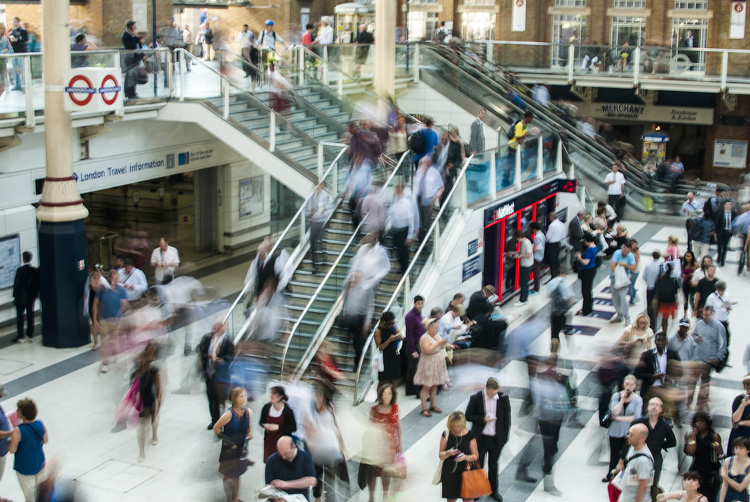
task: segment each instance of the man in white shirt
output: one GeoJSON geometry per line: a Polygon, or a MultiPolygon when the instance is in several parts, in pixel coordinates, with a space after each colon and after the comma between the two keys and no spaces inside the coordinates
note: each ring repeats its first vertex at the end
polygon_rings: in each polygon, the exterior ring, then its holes
{"type": "Polygon", "coordinates": [[[731,297],[726,291],[727,285],[725,281],[718,281],[716,284],[716,291],[708,296],[706,300],[706,305],[714,308],[714,319],[718,321],[724,326],[726,333],[726,342],[728,347],[730,341],[729,316],[734,302],[732,302],[731,297]]]}
{"type": "Polygon", "coordinates": [[[320,31],[318,37],[314,42],[314,44],[324,45],[328,45],[333,44],[334,38],[334,30],[330,25],[330,21],[328,17],[322,17],[321,20],[321,26],[320,31]]]}
{"type": "Polygon", "coordinates": [[[291,271],[287,269],[287,263],[290,256],[286,250],[282,249],[279,253],[272,255],[271,252],[273,248],[270,237],[265,237],[258,247],[257,254],[250,266],[246,275],[244,283],[247,291],[253,293],[255,299],[258,297],[264,288],[268,280],[273,278],[276,283],[276,291],[280,292],[285,288],[291,276],[291,271]]]}
{"type": "Polygon", "coordinates": [[[513,304],[514,307],[523,306],[527,304],[529,289],[529,276],[532,270],[534,261],[533,254],[533,247],[531,241],[527,238],[522,230],[517,230],[515,236],[517,241],[520,245],[520,250],[511,254],[514,258],[519,258],[519,271],[520,293],[520,299],[513,304]]]}
{"type": "Polygon", "coordinates": [[[653,456],[645,443],[649,433],[648,427],[644,424],[636,424],[630,428],[627,438],[628,443],[631,447],[628,452],[622,480],[622,492],[620,496],[620,502],[648,502],[651,498],[649,490],[652,483],[654,474],[654,465],[653,456]]]}
{"type": "Polygon", "coordinates": [[[546,248],[547,258],[550,268],[551,279],[557,277],[560,272],[560,257],[559,257],[561,242],[567,235],[567,229],[564,223],[557,219],[557,215],[554,211],[549,213],[549,224],[546,236],[546,248]]]}
{"type": "Polygon", "coordinates": [[[396,248],[398,259],[402,274],[406,274],[410,261],[410,248],[412,241],[416,238],[419,227],[419,211],[416,203],[413,197],[409,194],[404,193],[404,184],[403,180],[399,180],[396,185],[393,199],[387,213],[387,217],[390,224],[390,232],[394,247],[396,248]]]}
{"type": "Polygon", "coordinates": [[[319,255],[323,253],[321,247],[325,224],[333,208],[333,204],[330,196],[324,189],[324,183],[322,182],[317,185],[313,194],[309,200],[307,206],[307,217],[310,223],[310,254],[313,265],[314,272],[318,273],[318,264],[324,261],[319,255]]]}
{"type": "Polygon", "coordinates": [[[419,163],[419,168],[415,175],[413,187],[416,187],[416,196],[420,214],[420,221],[421,225],[420,234],[420,238],[424,236],[428,229],[432,219],[432,210],[437,200],[439,200],[444,190],[444,185],[442,177],[437,169],[432,163],[431,156],[424,156],[419,163]]]}
{"type": "Polygon", "coordinates": [[[619,222],[624,210],[625,202],[625,178],[623,174],[619,172],[619,167],[617,163],[613,163],[612,166],[612,171],[605,178],[605,185],[607,185],[608,200],[608,204],[612,206],[617,214],[615,221],[619,222]]]}
{"type": "Polygon", "coordinates": [[[144,292],[148,289],[148,283],[144,272],[135,267],[133,261],[129,258],[124,261],[124,268],[118,272],[118,282],[126,291],[128,301],[136,300],[141,297],[144,292]]]}
{"type": "Polygon", "coordinates": [[[362,286],[367,289],[375,290],[379,283],[389,272],[391,267],[390,262],[387,252],[380,244],[376,233],[370,233],[364,238],[360,247],[356,254],[352,259],[348,276],[351,276],[358,271],[362,273],[362,286]]]}
{"type": "Polygon", "coordinates": [[[541,230],[541,225],[536,222],[531,223],[531,227],[533,234],[533,257],[534,261],[533,265],[534,287],[530,294],[533,295],[540,293],[540,279],[542,271],[542,264],[544,259],[546,243],[546,238],[544,234],[541,230]]]}
{"type": "Polygon", "coordinates": [[[681,208],[681,214],[687,218],[686,222],[687,238],[687,246],[689,250],[692,250],[692,244],[690,236],[690,229],[692,226],[692,220],[701,216],[703,212],[703,203],[695,199],[693,192],[687,192],[687,199],[683,204],[681,208]]]}
{"type": "Polygon", "coordinates": [[[237,41],[240,45],[241,49],[241,53],[243,60],[243,68],[245,72],[245,77],[249,77],[251,68],[246,62],[251,61],[250,49],[256,42],[256,36],[254,32],[250,30],[248,25],[244,24],[241,32],[237,36],[237,41]]]}
{"type": "Polygon", "coordinates": [[[159,247],[152,252],[151,261],[151,265],[155,270],[155,281],[157,285],[161,285],[168,284],[174,277],[176,269],[179,265],[180,261],[178,251],[173,247],[168,245],[168,240],[163,236],[159,242],[159,247]]]}
{"type": "Polygon", "coordinates": [[[276,42],[279,42],[283,45],[285,45],[282,37],[280,36],[273,30],[274,22],[270,19],[265,21],[265,30],[260,33],[257,44],[262,48],[261,57],[261,63],[263,66],[266,64],[268,52],[276,50],[276,42]]]}

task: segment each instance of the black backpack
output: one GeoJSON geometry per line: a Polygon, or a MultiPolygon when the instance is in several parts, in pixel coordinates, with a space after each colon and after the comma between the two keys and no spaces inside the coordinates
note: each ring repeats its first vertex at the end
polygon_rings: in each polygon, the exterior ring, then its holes
{"type": "Polygon", "coordinates": [[[675,281],[677,280],[671,277],[671,271],[665,271],[658,280],[657,291],[659,302],[664,303],[673,303],[677,301],[676,295],[677,291],[675,281]]]}
{"type": "Polygon", "coordinates": [[[512,140],[515,136],[515,129],[517,124],[521,122],[521,119],[517,119],[519,120],[514,121],[511,125],[506,133],[507,139],[512,140]]]}
{"type": "Polygon", "coordinates": [[[424,129],[420,129],[412,134],[409,138],[408,142],[409,146],[413,153],[417,155],[421,155],[425,154],[427,147],[427,140],[424,133],[424,129]]]}

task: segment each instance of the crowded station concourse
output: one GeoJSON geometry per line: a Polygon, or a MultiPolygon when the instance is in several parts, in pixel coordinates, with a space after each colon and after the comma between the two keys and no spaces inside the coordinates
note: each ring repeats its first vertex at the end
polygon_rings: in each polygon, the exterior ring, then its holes
{"type": "MultiPolygon", "coordinates": [[[[4,6],[0,35],[0,122],[9,126],[0,153],[0,202],[0,501],[290,500],[295,501],[502,500],[746,501],[750,474],[750,349],[743,320],[749,268],[750,175],[726,176],[720,165],[745,169],[740,141],[718,139],[726,126],[691,110],[670,115],[698,117],[682,131],[659,122],[667,103],[646,105],[635,125],[615,113],[596,116],[590,94],[518,69],[494,49],[493,32],[482,33],[473,16],[421,25],[411,16],[395,16],[400,3],[324,5],[320,19],[292,19],[273,6],[251,16],[247,6],[230,5],[220,13],[188,6],[114,20],[116,35],[72,17],[98,8],[44,2],[37,12],[4,6]],[[714,152],[712,164],[685,145],[709,134],[733,155],[714,152]],[[375,22],[377,16],[402,19],[408,28],[375,22]],[[641,146],[629,142],[649,128],[641,146]],[[82,108],[84,93],[97,105],[82,108]]],[[[665,63],[663,49],[643,50],[638,40],[616,39],[609,49],[568,35],[541,70],[584,79],[637,79],[643,66],[666,80],[709,71],[704,30],[676,25],[678,59],[665,63]]]]}

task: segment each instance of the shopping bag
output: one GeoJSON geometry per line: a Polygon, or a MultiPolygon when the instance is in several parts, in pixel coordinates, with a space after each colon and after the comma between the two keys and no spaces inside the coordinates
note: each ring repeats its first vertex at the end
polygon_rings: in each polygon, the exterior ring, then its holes
{"type": "Polygon", "coordinates": [[[116,409],[115,416],[116,423],[120,424],[121,423],[134,425],[138,423],[139,417],[142,410],[142,402],[139,387],[140,389],[140,383],[139,378],[135,378],[130,388],[116,409]]]}
{"type": "Polygon", "coordinates": [[[462,499],[477,499],[491,494],[492,492],[489,480],[486,471],[474,463],[467,463],[467,469],[462,473],[461,496],[462,499]],[[472,469],[472,465],[476,468],[472,469]]]}

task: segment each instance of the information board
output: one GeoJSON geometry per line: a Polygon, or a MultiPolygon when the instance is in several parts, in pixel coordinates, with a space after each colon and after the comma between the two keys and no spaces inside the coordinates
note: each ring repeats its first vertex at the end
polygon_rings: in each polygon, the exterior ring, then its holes
{"type": "Polygon", "coordinates": [[[727,140],[714,140],[714,146],[713,165],[716,167],[741,168],[745,168],[746,164],[747,150],[747,141],[727,140]]]}
{"type": "Polygon", "coordinates": [[[12,288],[14,282],[16,270],[21,266],[20,237],[17,235],[0,238],[0,289],[12,288]]]}
{"type": "Polygon", "coordinates": [[[475,275],[481,273],[482,269],[482,264],[480,261],[481,256],[477,256],[473,258],[464,262],[462,269],[462,282],[464,282],[475,275]]]}

